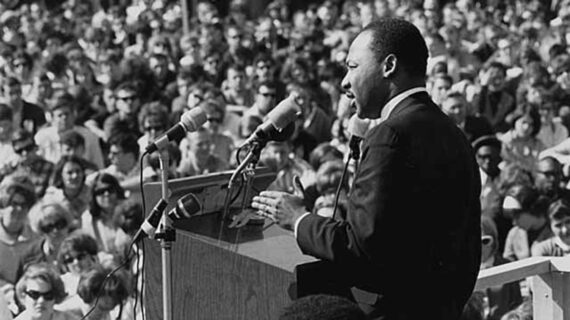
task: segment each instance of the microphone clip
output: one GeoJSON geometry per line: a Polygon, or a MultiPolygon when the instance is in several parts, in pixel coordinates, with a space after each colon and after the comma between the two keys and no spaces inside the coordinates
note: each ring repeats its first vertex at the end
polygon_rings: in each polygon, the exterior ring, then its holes
{"type": "Polygon", "coordinates": [[[175,229],[171,228],[160,228],[164,230],[162,230],[159,232],[155,233],[155,234],[154,238],[157,240],[162,240],[168,242],[175,242],[176,240],[176,234],[175,229]]]}

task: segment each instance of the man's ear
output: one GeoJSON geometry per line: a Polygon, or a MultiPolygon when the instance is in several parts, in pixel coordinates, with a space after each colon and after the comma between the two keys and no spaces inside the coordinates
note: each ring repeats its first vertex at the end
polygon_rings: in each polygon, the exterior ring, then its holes
{"type": "Polygon", "coordinates": [[[393,54],[388,54],[384,60],[383,68],[383,72],[384,76],[386,78],[392,77],[395,73],[397,68],[397,57],[393,54]]]}

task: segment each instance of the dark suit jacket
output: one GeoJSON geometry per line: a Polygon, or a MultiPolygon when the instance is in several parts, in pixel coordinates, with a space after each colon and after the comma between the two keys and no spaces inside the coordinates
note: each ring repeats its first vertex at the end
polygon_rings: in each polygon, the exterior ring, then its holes
{"type": "Polygon", "coordinates": [[[467,116],[465,120],[464,126],[463,130],[469,141],[472,142],[482,136],[486,135],[490,135],[494,134],[493,130],[489,121],[485,118],[478,116],[467,116]]]}
{"type": "Polygon", "coordinates": [[[371,129],[364,141],[362,149],[362,159],[351,191],[346,221],[337,221],[315,215],[307,215],[298,225],[297,242],[304,253],[333,262],[342,272],[338,277],[377,295],[376,316],[383,316],[388,319],[457,319],[474,286],[480,265],[480,177],[470,144],[457,126],[434,104],[426,93],[417,93],[400,102],[386,121],[371,129]]]}

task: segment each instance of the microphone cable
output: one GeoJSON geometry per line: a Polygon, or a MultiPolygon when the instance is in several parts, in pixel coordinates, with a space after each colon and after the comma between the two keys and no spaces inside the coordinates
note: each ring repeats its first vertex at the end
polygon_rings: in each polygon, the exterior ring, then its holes
{"type": "Polygon", "coordinates": [[[336,211],[337,213],[339,199],[343,184],[344,180],[345,180],[348,169],[349,164],[352,157],[351,158],[350,154],[345,164],[341,178],[338,184],[335,196],[333,211],[332,217],[333,221],[336,217],[336,211]]]}

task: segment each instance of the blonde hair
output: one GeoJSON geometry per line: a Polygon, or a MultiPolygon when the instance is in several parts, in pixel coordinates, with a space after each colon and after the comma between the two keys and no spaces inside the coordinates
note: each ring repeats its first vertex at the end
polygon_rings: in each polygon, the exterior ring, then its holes
{"type": "Polygon", "coordinates": [[[64,219],[69,227],[74,219],[72,215],[65,207],[58,203],[53,201],[45,201],[45,200],[35,204],[30,210],[29,215],[29,219],[32,230],[38,234],[42,234],[40,227],[42,224],[48,220],[55,220],[64,219]]]}

